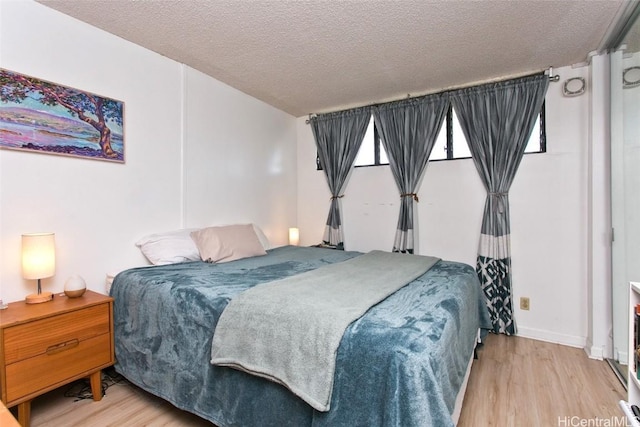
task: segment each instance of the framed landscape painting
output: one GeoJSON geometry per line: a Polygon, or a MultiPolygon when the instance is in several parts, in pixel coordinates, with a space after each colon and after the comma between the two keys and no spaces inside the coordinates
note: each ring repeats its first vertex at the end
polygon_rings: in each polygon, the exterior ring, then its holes
{"type": "Polygon", "coordinates": [[[0,68],[0,148],[64,155],[124,163],[123,102],[49,82],[0,68]]]}

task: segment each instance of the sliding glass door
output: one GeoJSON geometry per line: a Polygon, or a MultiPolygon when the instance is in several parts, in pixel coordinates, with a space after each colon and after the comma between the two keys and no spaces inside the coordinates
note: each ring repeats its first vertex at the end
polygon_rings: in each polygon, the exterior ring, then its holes
{"type": "Polygon", "coordinates": [[[628,287],[629,281],[640,281],[640,30],[637,18],[617,50],[611,54],[611,186],[613,240],[612,245],[612,296],[614,365],[624,373],[626,366],[633,357],[628,354],[628,287]]]}

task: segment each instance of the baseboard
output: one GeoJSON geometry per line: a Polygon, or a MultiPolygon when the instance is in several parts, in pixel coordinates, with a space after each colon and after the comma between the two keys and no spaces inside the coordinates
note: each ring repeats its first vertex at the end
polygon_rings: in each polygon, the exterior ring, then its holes
{"type": "Polygon", "coordinates": [[[585,348],[584,349],[587,355],[590,359],[603,360],[605,359],[604,348],[601,346],[585,346],[585,348]]]}
{"type": "Polygon", "coordinates": [[[517,329],[518,331],[517,336],[533,339],[546,342],[555,343],[577,348],[585,348],[587,343],[585,337],[578,337],[570,335],[560,334],[548,331],[518,326],[517,329]]]}
{"type": "Polygon", "coordinates": [[[623,365],[627,365],[628,360],[629,360],[627,351],[615,351],[614,349],[614,353],[613,358],[623,365]]]}
{"type": "Polygon", "coordinates": [[[603,346],[598,346],[594,345],[590,339],[587,339],[586,345],[584,346],[584,350],[588,357],[592,359],[600,360],[604,360],[606,357],[603,346]]]}

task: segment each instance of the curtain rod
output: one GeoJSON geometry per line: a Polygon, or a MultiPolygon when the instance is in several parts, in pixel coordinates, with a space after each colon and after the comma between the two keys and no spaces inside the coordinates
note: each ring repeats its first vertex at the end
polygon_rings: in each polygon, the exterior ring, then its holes
{"type": "MultiPolygon", "coordinates": [[[[471,87],[480,86],[484,84],[488,84],[501,82],[537,74],[536,72],[532,74],[525,74],[515,75],[511,77],[498,79],[488,80],[460,86],[454,86],[435,92],[412,96],[409,94],[404,98],[383,102],[352,107],[347,109],[363,108],[368,107],[373,107],[406,99],[418,98],[424,96],[433,94],[459,90],[471,87]]],[[[549,67],[548,72],[550,82],[558,82],[560,78],[559,74],[553,75],[553,68],[549,67]]],[[[316,117],[318,113],[308,113],[308,119],[305,120],[305,124],[309,124],[311,118],[316,117]]],[[[330,112],[320,114],[327,114],[332,112],[330,112]]],[[[547,73],[546,69],[543,73],[547,73]]],[[[336,110],[335,112],[344,110],[336,110]]]]}

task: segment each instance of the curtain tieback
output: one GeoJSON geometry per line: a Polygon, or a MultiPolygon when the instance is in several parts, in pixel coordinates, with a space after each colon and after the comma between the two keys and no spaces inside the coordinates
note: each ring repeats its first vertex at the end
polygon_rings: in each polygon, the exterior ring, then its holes
{"type": "Polygon", "coordinates": [[[340,199],[338,198],[343,198],[344,196],[344,194],[337,196],[333,196],[329,199],[331,200],[340,199]]]}
{"type": "MultiPolygon", "coordinates": [[[[488,196],[492,197],[507,196],[508,196],[508,192],[490,192],[489,191],[488,196]]],[[[502,214],[503,212],[504,214],[504,205],[503,201],[499,198],[497,208],[498,206],[498,213],[502,214]]]]}
{"type": "Polygon", "coordinates": [[[403,193],[405,194],[400,194],[400,197],[413,197],[413,199],[417,202],[419,202],[418,195],[415,193],[403,193]]]}

